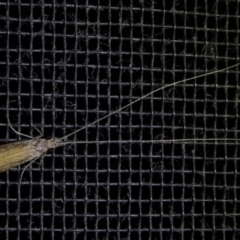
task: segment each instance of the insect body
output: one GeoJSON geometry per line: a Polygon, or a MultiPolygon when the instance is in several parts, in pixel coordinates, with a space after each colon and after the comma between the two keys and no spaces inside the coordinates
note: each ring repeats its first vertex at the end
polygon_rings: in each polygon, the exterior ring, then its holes
{"type": "Polygon", "coordinates": [[[34,139],[22,141],[6,144],[0,146],[0,171],[5,171],[11,168],[32,160],[37,158],[41,156],[49,149],[58,147],[62,145],[62,140],[58,138],[53,138],[49,140],[37,138],[34,138],[34,139]]]}

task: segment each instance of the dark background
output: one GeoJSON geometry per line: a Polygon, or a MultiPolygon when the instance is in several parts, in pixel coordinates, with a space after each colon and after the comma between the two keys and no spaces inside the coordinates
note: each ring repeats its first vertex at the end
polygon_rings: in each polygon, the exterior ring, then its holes
{"type": "MultiPolygon", "coordinates": [[[[80,132],[71,138],[87,142],[82,144],[75,144],[48,151],[43,160],[38,160],[27,169],[19,186],[19,179],[23,166],[8,171],[0,174],[0,239],[229,239],[237,239],[239,235],[239,195],[240,191],[238,139],[239,89],[238,66],[227,71],[182,84],[154,94],[124,110],[80,132]],[[205,141],[185,143],[161,143],[160,139],[214,138],[232,138],[236,141],[205,141]],[[100,141],[110,141],[100,145],[100,141]]],[[[239,1],[136,1],[29,1],[0,1],[0,143],[25,139],[10,131],[5,115],[9,115],[13,127],[22,133],[37,136],[34,125],[47,137],[60,137],[92,122],[161,86],[216,69],[220,69],[237,63],[239,44],[239,1]]]]}

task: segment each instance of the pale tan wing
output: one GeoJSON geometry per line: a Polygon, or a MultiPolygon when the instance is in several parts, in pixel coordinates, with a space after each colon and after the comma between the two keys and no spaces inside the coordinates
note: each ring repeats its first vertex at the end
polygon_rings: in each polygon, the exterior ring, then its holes
{"type": "Polygon", "coordinates": [[[33,159],[33,158],[40,157],[42,153],[38,153],[35,148],[35,144],[33,144],[37,141],[34,138],[33,140],[29,140],[16,142],[2,145],[0,147],[0,172],[4,171],[21,164],[29,161],[33,159]]]}

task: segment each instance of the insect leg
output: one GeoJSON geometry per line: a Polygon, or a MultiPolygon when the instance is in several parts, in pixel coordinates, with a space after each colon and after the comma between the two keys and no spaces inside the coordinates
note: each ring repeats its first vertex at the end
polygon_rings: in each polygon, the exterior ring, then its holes
{"type": "Polygon", "coordinates": [[[33,139],[33,137],[28,135],[23,134],[14,129],[10,122],[9,117],[7,114],[6,118],[7,116],[8,123],[10,128],[18,135],[19,135],[29,138],[33,139]]]}

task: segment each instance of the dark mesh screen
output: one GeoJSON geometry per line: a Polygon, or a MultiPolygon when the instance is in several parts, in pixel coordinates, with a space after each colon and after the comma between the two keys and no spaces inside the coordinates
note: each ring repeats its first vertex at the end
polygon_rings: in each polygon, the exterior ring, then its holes
{"type": "MultiPolygon", "coordinates": [[[[172,239],[239,239],[239,199],[240,189],[238,140],[239,130],[239,87],[238,66],[227,71],[175,86],[154,94],[120,112],[78,133],[69,139],[86,142],[79,144],[74,144],[48,151],[43,160],[39,159],[26,169],[20,186],[18,181],[25,165],[0,173],[0,239],[7,239],[172,239]],[[182,143],[162,143],[161,139],[178,139],[182,138],[232,138],[236,141],[206,141],[182,143]]],[[[166,1],[143,0],[119,1],[86,1],[12,0],[0,2],[0,142],[4,143],[24,139],[13,132],[7,123],[7,114],[13,127],[19,132],[33,136],[39,135],[35,127],[41,131],[44,137],[61,137],[102,117],[153,90],[170,83],[235,64],[239,61],[239,1],[186,1],[182,0],[166,1]]]]}

